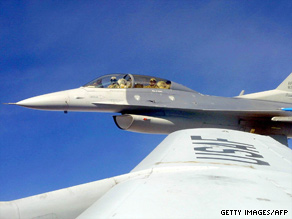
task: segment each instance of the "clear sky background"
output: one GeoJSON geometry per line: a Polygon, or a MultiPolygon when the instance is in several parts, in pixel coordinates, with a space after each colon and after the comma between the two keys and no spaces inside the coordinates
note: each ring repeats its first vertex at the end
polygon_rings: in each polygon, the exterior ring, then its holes
{"type": "MultiPolygon", "coordinates": [[[[204,94],[232,97],[238,95],[243,88],[247,94],[276,88],[292,71],[292,1],[286,0],[264,1],[260,0],[246,1],[190,1],[150,1],[117,1],[106,0],[102,1],[0,1],[0,103],[15,102],[34,96],[78,87],[102,75],[117,72],[151,75],[172,80],[204,94]]],[[[93,181],[126,173],[132,169],[163,140],[166,136],[134,133],[119,130],[114,124],[111,113],[68,113],[31,110],[16,106],[0,105],[0,200],[11,200],[93,181]]]]}

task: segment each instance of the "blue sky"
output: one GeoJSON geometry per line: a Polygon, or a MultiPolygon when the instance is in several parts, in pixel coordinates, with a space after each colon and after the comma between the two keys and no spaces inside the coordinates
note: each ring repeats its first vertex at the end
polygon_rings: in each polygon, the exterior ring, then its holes
{"type": "MultiPolygon", "coordinates": [[[[292,1],[287,1],[160,1],[105,1],[0,1],[0,56],[0,99],[1,103],[18,101],[34,96],[56,91],[76,88],[101,75],[117,72],[151,75],[172,80],[205,94],[221,96],[237,96],[243,88],[249,93],[272,89],[278,86],[292,71],[292,1]]],[[[153,135],[133,133],[120,130],[116,127],[110,113],[68,113],[31,110],[15,106],[0,105],[0,200],[11,200],[101,179],[126,173],[132,169],[164,139],[165,135],[153,135]]]]}

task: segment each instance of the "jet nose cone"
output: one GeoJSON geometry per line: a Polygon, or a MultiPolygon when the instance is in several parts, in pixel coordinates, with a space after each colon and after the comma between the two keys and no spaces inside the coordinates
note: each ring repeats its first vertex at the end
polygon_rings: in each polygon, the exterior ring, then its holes
{"type": "Polygon", "coordinates": [[[29,108],[44,110],[62,110],[60,111],[67,110],[68,108],[68,95],[66,91],[60,91],[62,92],[57,92],[43,95],[30,98],[17,102],[16,105],[17,105],[29,108]]]}

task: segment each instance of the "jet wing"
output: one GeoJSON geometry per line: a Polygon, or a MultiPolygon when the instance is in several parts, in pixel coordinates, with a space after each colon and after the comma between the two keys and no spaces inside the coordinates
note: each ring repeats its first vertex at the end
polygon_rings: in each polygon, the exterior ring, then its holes
{"type": "Polygon", "coordinates": [[[271,217],[292,218],[292,150],[269,137],[237,131],[222,129],[190,129],[175,132],[171,134],[138,165],[128,174],[53,192],[0,204],[0,218],[10,218],[11,214],[22,218],[118,218],[225,218],[231,216],[238,218],[252,218],[271,217]]]}
{"type": "Polygon", "coordinates": [[[213,129],[190,129],[176,132],[170,135],[147,157],[130,173],[135,177],[118,184],[98,200],[77,218],[213,218],[224,217],[229,214],[251,217],[262,214],[275,216],[280,214],[288,218],[292,217],[292,151],[288,148],[269,137],[236,131],[213,129]]]}

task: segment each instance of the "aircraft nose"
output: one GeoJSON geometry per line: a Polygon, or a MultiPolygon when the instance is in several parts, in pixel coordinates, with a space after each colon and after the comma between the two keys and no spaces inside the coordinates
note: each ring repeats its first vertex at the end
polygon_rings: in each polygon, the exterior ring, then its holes
{"type": "Polygon", "coordinates": [[[30,98],[17,102],[16,105],[17,105],[29,108],[45,110],[62,110],[60,111],[67,110],[68,108],[68,100],[69,100],[67,91],[62,91],[58,92],[42,95],[30,98]]]}

